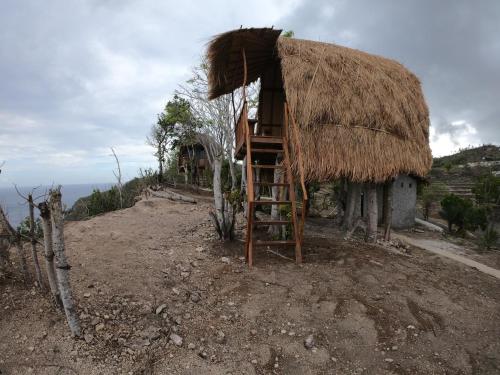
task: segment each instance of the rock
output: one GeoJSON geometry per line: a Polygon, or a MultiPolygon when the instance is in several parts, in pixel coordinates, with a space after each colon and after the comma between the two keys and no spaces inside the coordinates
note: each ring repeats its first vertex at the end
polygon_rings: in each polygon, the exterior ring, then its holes
{"type": "Polygon", "coordinates": [[[105,324],[104,323],[100,323],[96,325],[95,328],[96,332],[98,332],[104,329],[105,328],[105,324]]]}
{"type": "Polygon", "coordinates": [[[227,340],[225,335],[223,331],[218,331],[216,335],[215,340],[218,344],[224,344],[226,341],[227,340]]]}
{"type": "Polygon", "coordinates": [[[179,347],[182,346],[183,342],[183,338],[178,335],[174,333],[172,333],[169,338],[171,342],[175,345],[179,347]]]}
{"type": "Polygon", "coordinates": [[[180,294],[180,290],[174,287],[173,286],[172,291],[175,295],[179,295],[180,294]]]}
{"type": "Polygon", "coordinates": [[[205,249],[201,246],[198,246],[196,249],[197,252],[203,252],[204,250],[205,249]]]}
{"type": "Polygon", "coordinates": [[[253,329],[250,331],[251,336],[252,335],[253,336],[257,335],[257,330],[253,329]]]}
{"type": "Polygon", "coordinates": [[[228,264],[230,263],[230,259],[227,257],[221,257],[221,261],[224,263],[228,264]]]}
{"type": "Polygon", "coordinates": [[[256,364],[259,362],[255,359],[254,359],[252,360],[251,361],[252,364],[256,364]]]}
{"type": "Polygon", "coordinates": [[[31,352],[32,352],[36,349],[35,348],[34,346],[30,346],[29,348],[28,346],[28,350],[31,352]]]}
{"type": "Polygon", "coordinates": [[[384,360],[385,362],[392,363],[394,360],[391,358],[385,358],[384,360]]]}
{"type": "Polygon", "coordinates": [[[193,343],[189,343],[188,345],[188,349],[190,350],[194,350],[196,347],[197,346],[193,343]]]}
{"type": "Polygon", "coordinates": [[[160,304],[162,305],[158,306],[155,312],[158,315],[162,313],[164,309],[165,310],[167,306],[166,304],[160,304]]]}
{"type": "Polygon", "coordinates": [[[94,338],[95,337],[91,334],[88,333],[84,335],[84,339],[87,344],[91,344],[94,338]]]}
{"type": "Polygon", "coordinates": [[[314,348],[315,346],[315,340],[313,335],[310,335],[304,340],[304,344],[305,348],[310,350],[314,348]]]}
{"type": "Polygon", "coordinates": [[[86,298],[88,298],[92,295],[89,293],[85,293],[82,295],[86,298]]]}
{"type": "Polygon", "coordinates": [[[201,358],[206,359],[208,355],[205,351],[200,351],[198,354],[201,358]]]}
{"type": "Polygon", "coordinates": [[[190,298],[192,302],[197,303],[201,300],[201,297],[199,292],[195,292],[191,293],[191,294],[190,298]]]}
{"type": "Polygon", "coordinates": [[[397,351],[398,350],[398,346],[394,345],[394,347],[393,345],[391,349],[393,350],[391,351],[397,351]]]}
{"type": "Polygon", "coordinates": [[[160,328],[154,327],[149,327],[149,328],[141,332],[140,335],[142,337],[148,339],[152,341],[159,339],[161,336],[160,328]]]}
{"type": "Polygon", "coordinates": [[[409,325],[408,324],[407,329],[412,329],[413,330],[417,328],[413,325],[409,325]]]}

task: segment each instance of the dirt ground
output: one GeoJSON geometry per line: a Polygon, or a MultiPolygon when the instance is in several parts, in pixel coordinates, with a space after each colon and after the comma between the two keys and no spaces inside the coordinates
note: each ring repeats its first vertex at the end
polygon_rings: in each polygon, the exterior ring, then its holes
{"type": "MultiPolygon", "coordinates": [[[[240,240],[223,247],[215,237],[208,218],[209,200],[199,197],[198,205],[184,204],[155,198],[141,201],[131,208],[96,217],[87,221],[67,223],[66,230],[67,251],[71,266],[71,278],[85,339],[71,339],[63,314],[55,309],[48,296],[35,288],[27,289],[16,274],[0,283],[0,374],[326,374],[500,374],[500,281],[473,269],[415,248],[402,248],[367,245],[357,240],[345,241],[328,220],[311,220],[306,227],[304,264],[298,266],[285,257],[292,257],[292,250],[278,249],[281,257],[262,249],[255,253],[255,267],[249,270],[242,257],[244,243],[240,240]],[[303,344],[308,337],[309,349],[303,344]]],[[[237,232],[242,239],[241,226],[237,232]]]]}

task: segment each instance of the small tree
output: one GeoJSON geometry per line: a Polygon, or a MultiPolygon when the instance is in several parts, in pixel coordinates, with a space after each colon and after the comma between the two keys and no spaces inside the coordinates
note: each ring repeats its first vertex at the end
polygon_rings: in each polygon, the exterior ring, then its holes
{"type": "Polygon", "coordinates": [[[463,229],[465,221],[465,211],[471,207],[472,207],[472,202],[469,200],[465,200],[453,194],[451,194],[444,197],[441,202],[441,209],[440,213],[441,217],[447,221],[448,225],[448,231],[452,232],[453,225],[458,226],[459,230],[463,229]]]}
{"type": "Polygon", "coordinates": [[[421,195],[423,214],[425,220],[428,220],[430,212],[433,206],[438,203],[441,198],[448,194],[449,190],[445,184],[440,182],[435,182],[437,183],[432,183],[423,187],[421,195]]]}
{"type": "Polygon", "coordinates": [[[466,230],[475,230],[479,228],[485,230],[488,222],[485,207],[475,207],[470,199],[463,199],[453,194],[451,194],[444,197],[441,203],[442,210],[440,212],[441,217],[447,220],[449,232],[452,232],[453,225],[457,226],[459,233],[463,233],[466,230]]]}

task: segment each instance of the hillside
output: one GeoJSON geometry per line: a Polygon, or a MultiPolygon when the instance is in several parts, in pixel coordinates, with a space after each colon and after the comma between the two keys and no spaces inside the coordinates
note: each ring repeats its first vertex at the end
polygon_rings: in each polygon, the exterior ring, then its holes
{"type": "Polygon", "coordinates": [[[484,145],[479,147],[466,149],[462,150],[457,153],[445,157],[434,158],[433,165],[429,175],[429,181],[432,183],[444,183],[448,188],[450,192],[465,198],[473,199],[474,195],[472,192],[472,188],[479,177],[491,172],[496,175],[500,175],[500,147],[495,145],[484,145]]]}
{"type": "Polygon", "coordinates": [[[445,167],[447,163],[453,166],[458,165],[463,165],[471,163],[485,163],[489,162],[500,161],[500,147],[495,145],[484,145],[479,147],[473,148],[462,149],[457,153],[450,155],[437,158],[434,158],[433,164],[433,168],[445,167]]]}

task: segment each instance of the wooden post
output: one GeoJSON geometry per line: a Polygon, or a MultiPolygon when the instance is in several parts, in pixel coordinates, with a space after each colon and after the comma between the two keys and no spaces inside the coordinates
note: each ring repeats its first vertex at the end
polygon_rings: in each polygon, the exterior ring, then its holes
{"type": "Polygon", "coordinates": [[[50,216],[50,211],[47,202],[43,202],[38,205],[42,222],[43,233],[44,237],[45,259],[46,270],[47,272],[50,290],[57,306],[61,308],[63,307],[57,282],[53,248],[52,239],[52,228],[50,216]]]}
{"type": "Polygon", "coordinates": [[[384,231],[384,240],[389,242],[390,237],[392,218],[392,205],[393,183],[393,179],[387,181],[384,185],[383,198],[383,209],[384,231]]]}
{"type": "Polygon", "coordinates": [[[34,203],[33,199],[32,194],[28,194],[29,220],[30,224],[29,233],[31,245],[33,263],[34,263],[36,277],[40,288],[43,290],[44,288],[44,284],[40,267],[38,257],[37,250],[36,246],[37,242],[35,230],[34,209],[34,203]]]}
{"type": "Polygon", "coordinates": [[[367,183],[367,227],[365,240],[366,242],[375,243],[377,239],[377,226],[378,216],[377,197],[377,193],[376,184],[372,183],[367,183]]]}
{"type": "Polygon", "coordinates": [[[56,262],[56,274],[61,298],[72,335],[77,337],[81,336],[81,331],[79,322],[71,291],[69,277],[69,271],[70,267],[65,254],[64,233],[64,223],[63,219],[61,197],[60,188],[50,191],[50,212],[52,228],[52,234],[53,250],[56,262]]]}

